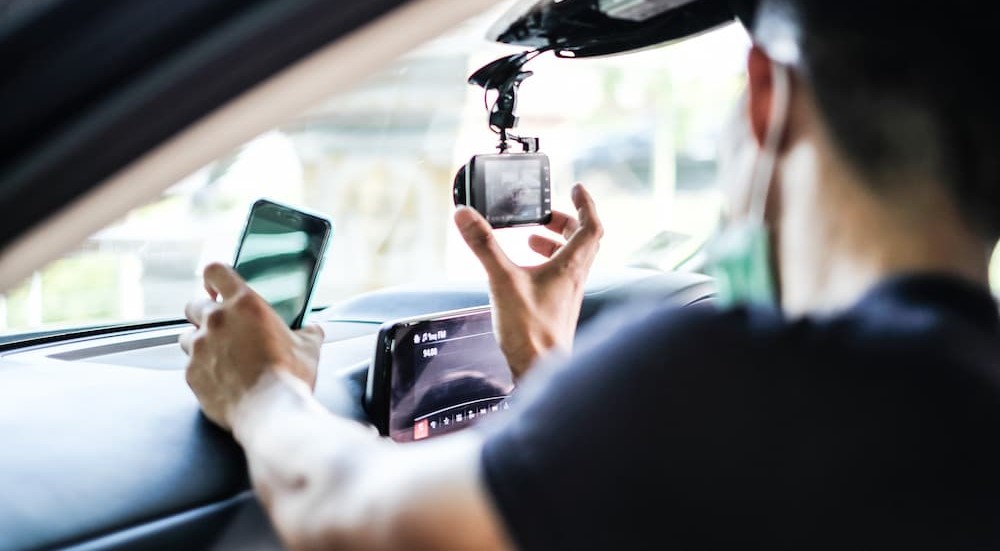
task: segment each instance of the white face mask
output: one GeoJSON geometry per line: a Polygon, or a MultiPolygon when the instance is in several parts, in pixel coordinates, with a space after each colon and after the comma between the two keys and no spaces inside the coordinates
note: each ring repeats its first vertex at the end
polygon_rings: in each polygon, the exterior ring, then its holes
{"type": "Polygon", "coordinates": [[[776,305],[776,286],[771,261],[769,235],[764,216],[768,195],[776,170],[778,150],[782,136],[785,132],[790,104],[790,80],[788,69],[780,64],[772,62],[774,85],[771,114],[764,142],[761,147],[754,165],[749,188],[749,209],[745,216],[728,224],[709,246],[709,273],[715,277],[717,288],[717,299],[723,307],[750,303],[768,305],[776,305]]]}

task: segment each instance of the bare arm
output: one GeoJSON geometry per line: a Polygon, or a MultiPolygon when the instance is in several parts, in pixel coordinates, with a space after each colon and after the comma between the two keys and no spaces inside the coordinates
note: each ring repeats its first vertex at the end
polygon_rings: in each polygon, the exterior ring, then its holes
{"type": "MultiPolygon", "coordinates": [[[[216,263],[205,269],[205,282],[210,298],[189,303],[185,313],[197,329],[181,337],[181,345],[191,356],[186,376],[207,417],[232,432],[246,452],[255,489],[286,544],[295,549],[330,548],[398,549],[504,549],[512,546],[483,484],[479,460],[482,443],[477,432],[468,430],[402,446],[377,437],[355,423],[333,416],[312,397],[323,331],[314,326],[291,332],[277,314],[228,267],[216,263]]],[[[581,306],[584,282],[595,257],[603,231],[591,196],[579,185],[572,192],[579,218],[556,212],[548,229],[565,238],[564,243],[536,234],[528,244],[550,260],[536,267],[517,267],[499,249],[488,223],[472,209],[460,209],[454,217],[460,231],[489,274],[497,337],[516,376],[520,376],[540,357],[554,348],[570,348],[581,306]]]]}
{"type": "Polygon", "coordinates": [[[481,480],[479,455],[482,440],[474,430],[443,436],[431,441],[401,445],[378,437],[355,422],[333,416],[311,396],[322,333],[313,326],[294,333],[230,268],[215,264],[206,269],[206,286],[212,296],[224,299],[192,302],[186,313],[198,329],[182,338],[182,347],[191,354],[187,377],[207,416],[224,428],[230,428],[246,453],[253,485],[282,539],[291,549],[502,549],[510,547],[481,480]]]}

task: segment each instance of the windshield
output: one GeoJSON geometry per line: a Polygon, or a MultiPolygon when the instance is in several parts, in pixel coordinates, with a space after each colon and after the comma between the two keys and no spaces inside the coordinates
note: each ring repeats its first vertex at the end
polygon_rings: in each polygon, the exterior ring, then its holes
{"type": "MultiPolygon", "coordinates": [[[[231,262],[250,204],[262,196],[326,214],[333,220],[334,233],[313,303],[318,308],[383,286],[439,283],[484,278],[481,268],[452,226],[452,184],[457,169],[475,154],[496,152],[497,136],[488,128],[483,89],[467,84],[467,77],[483,64],[521,50],[485,40],[486,29],[511,5],[507,2],[417,49],[367,80],[263,134],[168,189],[157,201],[132,211],[115,224],[89,237],[79,249],[41,270],[0,298],[0,333],[12,333],[181,317],[185,302],[202,294],[200,270],[209,260],[231,262]]],[[[519,89],[516,134],[540,137],[541,150],[550,157],[554,208],[572,211],[568,191],[574,182],[584,182],[594,195],[607,230],[595,267],[597,271],[633,266],[670,270],[693,253],[706,239],[719,220],[721,197],[716,180],[717,138],[742,88],[748,40],[741,26],[731,25],[678,44],[625,55],[591,59],[557,59],[546,53],[525,67],[534,73],[519,89]]],[[[513,259],[528,265],[542,260],[528,248],[526,236],[539,228],[515,228],[498,231],[498,239],[513,259]]]]}

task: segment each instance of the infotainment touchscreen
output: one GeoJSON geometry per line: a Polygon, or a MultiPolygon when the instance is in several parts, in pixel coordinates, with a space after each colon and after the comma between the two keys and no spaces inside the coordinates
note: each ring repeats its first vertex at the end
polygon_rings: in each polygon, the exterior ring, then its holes
{"type": "Polygon", "coordinates": [[[381,327],[376,353],[369,374],[366,402],[370,414],[381,432],[400,442],[419,440],[462,429],[509,409],[506,399],[514,387],[511,371],[493,335],[490,308],[474,308],[387,323],[381,327]]]}

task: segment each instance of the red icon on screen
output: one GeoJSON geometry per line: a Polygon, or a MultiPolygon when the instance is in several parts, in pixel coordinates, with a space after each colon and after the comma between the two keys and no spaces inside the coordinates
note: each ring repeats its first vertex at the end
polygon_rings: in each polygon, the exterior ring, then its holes
{"type": "Polygon", "coordinates": [[[418,440],[426,438],[429,436],[429,427],[427,419],[423,419],[414,424],[413,430],[413,434],[414,440],[418,440]]]}

